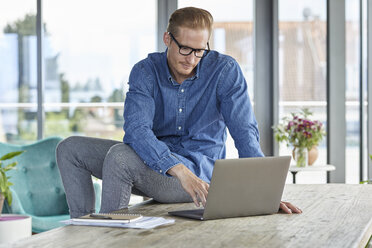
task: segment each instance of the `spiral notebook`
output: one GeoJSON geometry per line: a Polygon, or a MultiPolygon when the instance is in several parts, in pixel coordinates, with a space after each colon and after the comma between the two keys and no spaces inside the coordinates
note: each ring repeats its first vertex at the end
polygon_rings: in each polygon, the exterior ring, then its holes
{"type": "Polygon", "coordinates": [[[90,214],[82,216],[78,218],[73,218],[72,221],[77,222],[102,223],[128,223],[136,221],[142,218],[143,216],[139,214],[132,214],[112,213],[100,213],[98,214],[90,214]]]}
{"type": "MultiPolygon", "coordinates": [[[[127,228],[144,229],[151,229],[157,227],[157,226],[173,224],[176,221],[173,219],[167,219],[160,217],[143,216],[140,217],[137,215],[138,218],[130,220],[126,219],[118,221],[125,221],[123,222],[115,222],[111,220],[103,219],[104,222],[96,222],[100,219],[95,218],[91,221],[87,221],[91,218],[80,219],[82,218],[75,218],[75,220],[71,219],[61,221],[62,224],[69,225],[90,226],[107,227],[127,228]]],[[[128,215],[126,214],[120,214],[123,215],[128,215]]],[[[132,216],[134,215],[129,215],[132,216]]]]}

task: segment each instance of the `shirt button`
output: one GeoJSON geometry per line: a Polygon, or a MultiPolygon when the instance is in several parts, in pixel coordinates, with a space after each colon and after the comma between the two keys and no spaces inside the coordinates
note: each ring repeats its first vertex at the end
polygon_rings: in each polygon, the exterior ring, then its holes
{"type": "Polygon", "coordinates": [[[184,93],[184,89],[181,89],[181,93],[184,93]]]}
{"type": "Polygon", "coordinates": [[[158,171],[161,173],[164,171],[160,170],[158,171]]]}
{"type": "Polygon", "coordinates": [[[179,125],[178,130],[181,130],[183,128],[180,126],[179,125]]]}
{"type": "Polygon", "coordinates": [[[179,112],[181,113],[182,112],[182,108],[179,108],[179,112]]]}

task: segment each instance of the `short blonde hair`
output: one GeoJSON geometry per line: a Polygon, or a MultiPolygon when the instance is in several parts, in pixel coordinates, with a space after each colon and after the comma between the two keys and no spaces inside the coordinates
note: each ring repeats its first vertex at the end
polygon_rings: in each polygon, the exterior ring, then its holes
{"type": "Polygon", "coordinates": [[[199,8],[191,7],[186,7],[177,10],[171,15],[168,23],[167,32],[169,32],[176,36],[178,35],[179,27],[185,27],[193,29],[207,29],[209,32],[209,37],[211,36],[213,23],[213,18],[211,14],[207,11],[203,9],[199,8]]]}

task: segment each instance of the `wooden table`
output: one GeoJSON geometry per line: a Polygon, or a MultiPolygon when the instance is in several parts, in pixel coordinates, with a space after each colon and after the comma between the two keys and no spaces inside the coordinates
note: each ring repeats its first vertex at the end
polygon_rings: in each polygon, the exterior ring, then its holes
{"type": "Polygon", "coordinates": [[[313,165],[305,167],[299,167],[295,165],[291,165],[289,168],[289,170],[292,174],[293,178],[293,184],[296,184],[296,174],[301,171],[306,172],[306,171],[310,172],[319,171],[326,171],[327,173],[327,183],[329,183],[329,173],[330,171],[334,171],[337,168],[333,165],[332,165],[326,164],[328,165],[313,165]]]}
{"type": "Polygon", "coordinates": [[[302,247],[364,247],[367,243],[372,234],[372,185],[322,184],[324,185],[286,185],[283,200],[287,200],[300,207],[305,213],[291,215],[283,214],[204,221],[199,221],[173,217],[167,215],[167,211],[189,208],[193,204],[155,204],[151,202],[135,206],[123,212],[136,212],[153,216],[163,216],[176,219],[176,223],[168,226],[162,226],[149,230],[96,227],[67,226],[36,235],[14,243],[12,247],[302,247]]]}

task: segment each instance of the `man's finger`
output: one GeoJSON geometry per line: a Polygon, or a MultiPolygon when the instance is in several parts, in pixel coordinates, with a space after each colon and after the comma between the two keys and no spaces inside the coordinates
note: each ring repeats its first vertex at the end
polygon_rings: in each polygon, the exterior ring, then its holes
{"type": "Polygon", "coordinates": [[[190,194],[194,202],[197,207],[200,207],[199,200],[198,202],[197,195],[193,192],[194,193],[190,194]]]}
{"type": "Polygon", "coordinates": [[[302,213],[302,210],[297,207],[293,205],[289,206],[289,207],[292,211],[293,212],[298,213],[302,213]]]}
{"type": "Polygon", "coordinates": [[[286,213],[291,214],[292,213],[291,209],[288,208],[285,203],[281,202],[280,205],[280,209],[281,209],[286,213]]]}
{"type": "Polygon", "coordinates": [[[193,197],[194,204],[198,207],[200,207],[200,204],[196,197],[194,199],[193,197]]]}
{"type": "Polygon", "coordinates": [[[203,207],[205,207],[206,203],[206,197],[204,193],[204,192],[201,191],[197,193],[198,197],[202,203],[203,207]]]}
{"type": "Polygon", "coordinates": [[[205,188],[208,192],[209,188],[209,184],[207,183],[203,184],[205,185],[205,188]]]}
{"type": "Polygon", "coordinates": [[[208,194],[208,190],[204,188],[201,188],[201,192],[203,193],[204,198],[207,198],[208,194]]]}
{"type": "Polygon", "coordinates": [[[298,213],[302,213],[302,210],[295,206],[289,202],[282,202],[290,209],[291,209],[292,212],[298,213]]]}

